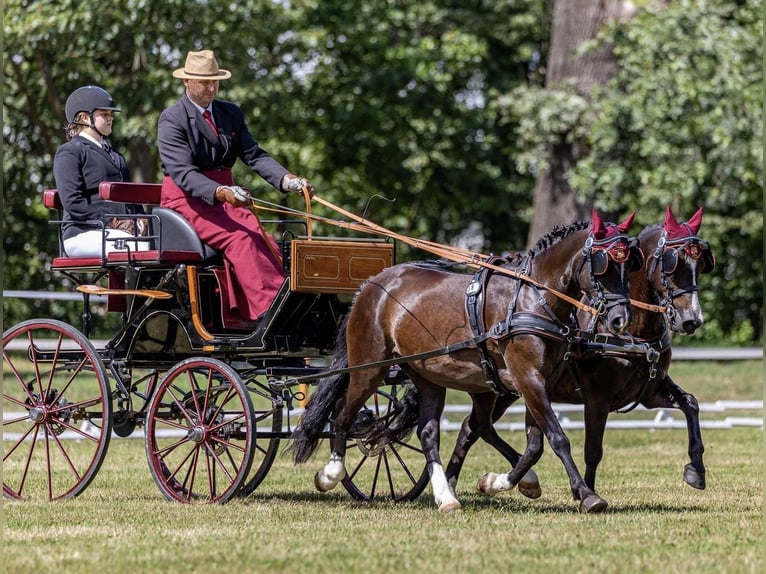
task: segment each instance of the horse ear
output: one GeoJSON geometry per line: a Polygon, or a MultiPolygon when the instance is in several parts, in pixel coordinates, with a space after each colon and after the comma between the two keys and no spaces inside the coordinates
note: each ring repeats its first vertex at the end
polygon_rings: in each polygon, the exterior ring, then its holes
{"type": "Polygon", "coordinates": [[[632,225],[635,215],[635,210],[621,223],[616,226],[619,232],[623,234],[627,233],[632,225]]]}
{"type": "Polygon", "coordinates": [[[683,226],[678,222],[671,209],[670,206],[667,206],[665,220],[663,226],[668,239],[672,239],[686,236],[687,234],[683,226]]]}
{"type": "Polygon", "coordinates": [[[701,226],[703,212],[703,208],[701,206],[694,215],[690,218],[686,224],[693,233],[697,235],[699,230],[701,226]]]}
{"type": "Polygon", "coordinates": [[[595,240],[599,240],[604,238],[606,234],[606,228],[603,223],[599,215],[595,209],[592,210],[592,215],[591,232],[595,240]]]}

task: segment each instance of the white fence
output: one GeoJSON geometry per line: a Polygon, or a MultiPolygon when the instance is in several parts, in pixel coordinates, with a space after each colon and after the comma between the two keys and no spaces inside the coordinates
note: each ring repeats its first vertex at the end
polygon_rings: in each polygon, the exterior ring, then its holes
{"type": "MultiPolygon", "coordinates": [[[[700,414],[700,428],[705,429],[730,429],[736,427],[754,427],[763,428],[763,400],[735,401],[721,400],[713,403],[703,403],[699,404],[700,414]],[[762,416],[739,416],[729,413],[744,412],[752,414],[757,411],[762,416]],[[709,417],[710,413],[717,416],[709,417]]],[[[651,430],[674,429],[686,429],[686,420],[682,412],[674,409],[648,409],[638,406],[629,417],[613,413],[607,421],[607,429],[647,429],[651,430]]],[[[583,409],[582,405],[552,404],[553,408],[561,425],[564,430],[584,430],[584,424],[582,419],[583,409]]],[[[463,419],[471,410],[471,405],[446,405],[440,425],[442,431],[459,431],[463,419]]],[[[512,405],[494,426],[500,431],[524,431],[524,404],[512,405]]],[[[82,439],[81,435],[71,431],[60,434],[59,439],[82,439]]],[[[22,417],[23,413],[3,412],[3,419],[7,420],[22,417]]],[[[127,438],[145,438],[143,429],[138,429],[127,438]]],[[[21,438],[11,433],[3,433],[3,439],[11,441],[21,438]]],[[[80,431],[92,434],[89,423],[84,422],[80,431]]],[[[294,421],[301,415],[302,409],[297,409],[292,413],[294,421]]],[[[183,432],[168,431],[169,436],[183,436],[183,432]]],[[[122,438],[113,433],[112,438],[122,438]]]]}

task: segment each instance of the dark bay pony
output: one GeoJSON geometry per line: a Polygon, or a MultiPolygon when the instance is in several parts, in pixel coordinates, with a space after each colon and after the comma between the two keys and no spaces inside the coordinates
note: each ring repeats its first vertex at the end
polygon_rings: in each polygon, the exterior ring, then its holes
{"type": "MultiPolygon", "coordinates": [[[[672,355],[669,330],[685,336],[696,331],[703,322],[698,283],[699,276],[713,271],[715,259],[707,243],[698,236],[702,220],[702,208],[686,223],[679,223],[668,207],[664,223],[647,227],[639,235],[640,245],[646,256],[646,263],[629,277],[631,299],[666,308],[664,314],[638,307],[634,308],[632,322],[627,334],[632,338],[621,342],[606,334],[597,338],[603,345],[593,342],[584,346],[579,357],[575,351],[570,354],[570,366],[559,380],[549,386],[549,397],[556,402],[584,404],[585,428],[585,483],[595,490],[596,471],[603,454],[603,438],[608,414],[641,404],[647,408],[673,408],[682,410],[687,420],[690,462],[685,466],[683,478],[693,488],[705,489],[705,470],[702,458],[704,450],[699,423],[699,410],[696,398],[679,387],[667,373],[672,355]]],[[[497,421],[517,398],[511,395],[499,397],[484,393],[471,395],[475,406],[464,421],[453,453],[445,473],[450,486],[454,489],[469,448],[481,437],[493,446],[516,466],[521,456],[488,425],[484,414],[494,404],[493,421],[497,421]]],[[[536,431],[532,429],[522,469],[537,461],[542,453],[542,442],[534,439],[536,431]]],[[[528,474],[527,484],[518,490],[533,499],[540,495],[539,485],[533,482],[534,475],[528,474]]],[[[482,477],[478,488],[489,495],[500,491],[492,486],[497,475],[482,477]]],[[[417,398],[408,395],[405,404],[412,409],[417,409],[417,398]]],[[[578,318],[583,329],[589,319],[581,313],[578,318]]]]}
{"type": "MultiPolygon", "coordinates": [[[[413,264],[391,266],[362,285],[343,324],[331,370],[338,370],[348,365],[366,367],[321,379],[311,396],[290,446],[297,464],[306,461],[314,452],[326,424],[331,422],[334,433],[330,460],[315,477],[315,485],[321,492],[332,489],[347,475],[344,464],[346,438],[358,412],[382,381],[389,367],[374,365],[398,357],[404,357],[401,368],[419,390],[419,413],[417,432],[424,452],[436,503],[441,511],[460,510],[460,504],[448,484],[439,455],[439,425],[447,387],[474,393],[488,393],[488,380],[477,345],[425,359],[413,360],[408,357],[464,342],[475,336],[466,308],[467,295],[482,293],[484,298],[482,323],[498,328],[497,335],[486,339],[486,352],[496,368],[497,384],[516,396],[524,397],[527,408],[567,471],[573,495],[585,511],[600,511],[606,504],[585,482],[571,457],[570,444],[550,405],[546,381],[558,379],[567,345],[568,321],[582,293],[614,335],[625,331],[631,318],[626,282],[630,268],[642,257],[638,247],[627,235],[634,213],[619,225],[605,224],[594,210],[591,224],[579,222],[565,228],[557,227],[515,265],[522,279],[496,272],[478,286],[471,276],[413,264]],[[520,331],[512,337],[506,333],[512,326],[520,331]]],[[[517,483],[525,473],[513,478],[517,483]]]]}

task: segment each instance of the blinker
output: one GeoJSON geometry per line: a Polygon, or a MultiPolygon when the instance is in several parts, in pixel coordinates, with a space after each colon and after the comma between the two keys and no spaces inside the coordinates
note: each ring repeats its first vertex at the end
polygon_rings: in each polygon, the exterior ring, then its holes
{"type": "Polygon", "coordinates": [[[677,269],[679,258],[679,252],[683,252],[686,256],[695,261],[699,261],[699,270],[700,274],[706,274],[712,272],[715,267],[715,258],[707,243],[699,240],[690,240],[677,247],[666,247],[663,253],[662,258],[663,270],[665,274],[673,274],[677,269]]]}
{"type": "Polygon", "coordinates": [[[638,271],[643,265],[644,259],[643,253],[638,246],[638,241],[634,238],[629,241],[617,241],[606,247],[594,247],[590,257],[592,273],[597,276],[602,275],[607,271],[610,259],[617,264],[627,264],[627,270],[630,272],[638,271]]]}

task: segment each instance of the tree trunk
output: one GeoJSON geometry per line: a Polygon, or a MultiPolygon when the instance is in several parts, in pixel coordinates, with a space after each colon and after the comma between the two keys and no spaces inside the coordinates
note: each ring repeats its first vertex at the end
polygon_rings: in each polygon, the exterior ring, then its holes
{"type": "MultiPolygon", "coordinates": [[[[627,19],[636,11],[632,2],[612,0],[556,0],[553,9],[553,25],[546,74],[546,88],[556,90],[567,84],[573,86],[581,96],[589,98],[594,85],[605,83],[614,72],[616,64],[609,50],[590,51],[581,57],[574,58],[575,52],[583,43],[594,38],[607,20],[614,18],[627,19]]],[[[530,246],[556,225],[568,224],[577,219],[589,220],[591,205],[578,198],[576,193],[566,181],[566,173],[588,154],[587,142],[567,142],[562,135],[561,141],[550,145],[547,150],[548,168],[539,171],[536,182],[533,203],[533,216],[527,242],[530,246]]]]}

